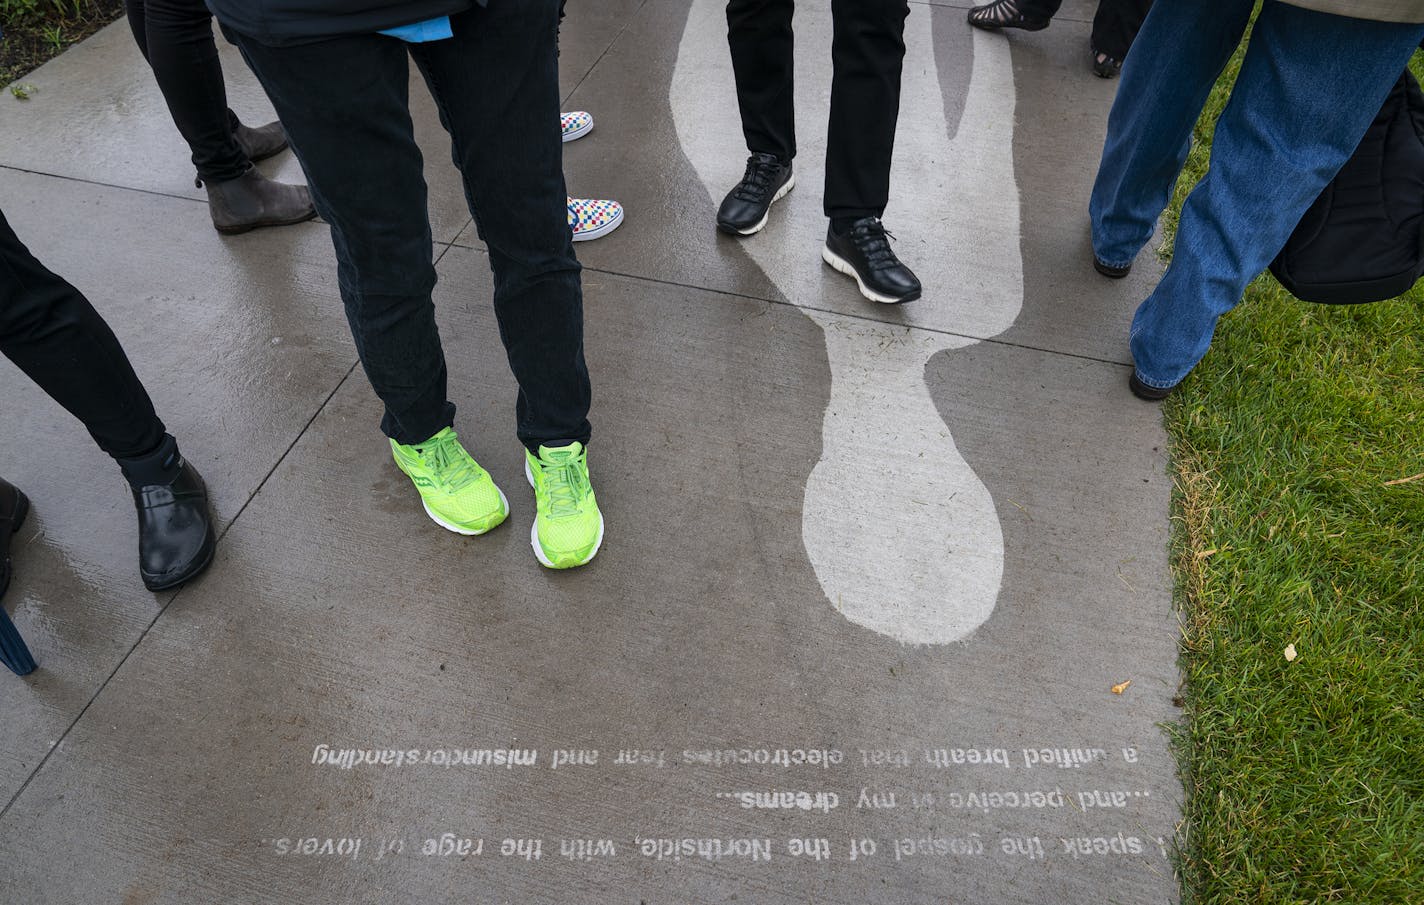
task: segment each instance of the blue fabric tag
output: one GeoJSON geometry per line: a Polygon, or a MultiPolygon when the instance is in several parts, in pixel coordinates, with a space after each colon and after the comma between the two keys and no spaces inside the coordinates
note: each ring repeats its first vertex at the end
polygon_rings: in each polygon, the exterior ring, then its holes
{"type": "Polygon", "coordinates": [[[409,43],[422,43],[443,40],[453,37],[451,22],[448,16],[441,17],[381,31],[380,34],[392,36],[409,43]]]}

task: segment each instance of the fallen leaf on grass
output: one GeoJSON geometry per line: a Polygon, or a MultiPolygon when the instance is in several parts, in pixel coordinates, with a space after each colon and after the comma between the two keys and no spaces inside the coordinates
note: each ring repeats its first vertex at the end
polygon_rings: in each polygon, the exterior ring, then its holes
{"type": "Polygon", "coordinates": [[[1210,549],[1199,551],[1195,554],[1195,559],[1201,560],[1213,555],[1218,552],[1217,548],[1210,548],[1210,549]]]}
{"type": "Polygon", "coordinates": [[[1287,645],[1283,652],[1285,659],[1289,662],[1293,662],[1298,656],[1297,651],[1293,643],[1287,645]]]}
{"type": "Polygon", "coordinates": [[[1119,695],[1123,694],[1126,689],[1132,684],[1130,679],[1111,687],[1112,693],[1119,695]]]}

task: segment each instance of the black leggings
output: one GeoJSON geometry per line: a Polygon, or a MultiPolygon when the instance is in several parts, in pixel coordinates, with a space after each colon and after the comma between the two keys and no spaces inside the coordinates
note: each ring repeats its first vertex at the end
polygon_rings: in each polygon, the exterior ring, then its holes
{"type": "Polygon", "coordinates": [[[154,451],[165,439],[164,427],[116,337],[87,299],[73,286],[43,266],[23,245],[0,211],[0,351],[37,383],[43,390],[83,423],[103,451],[117,459],[135,459],[154,451]]]}
{"type": "Polygon", "coordinates": [[[128,21],[139,48],[151,66],[173,120],[191,150],[193,163],[203,181],[222,182],[242,176],[251,164],[233,137],[238,118],[228,109],[223,75],[211,26],[212,16],[202,0],[126,0],[128,21]]]}

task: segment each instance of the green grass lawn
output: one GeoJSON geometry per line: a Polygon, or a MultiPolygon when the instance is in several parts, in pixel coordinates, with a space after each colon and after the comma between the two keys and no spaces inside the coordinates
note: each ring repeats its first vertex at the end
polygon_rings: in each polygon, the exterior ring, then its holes
{"type": "MultiPolygon", "coordinates": [[[[1252,284],[1242,305],[1221,321],[1211,352],[1164,408],[1177,479],[1174,562],[1183,613],[1186,722],[1178,737],[1188,811],[1182,865],[1188,903],[1424,903],[1424,476],[1424,289],[1392,302],[1344,308],[1300,303],[1265,274],[1252,284]]],[[[1206,168],[1211,131],[1237,69],[1226,71],[1198,127],[1198,140],[1164,224],[1171,235],[1182,200],[1206,168]]]]}

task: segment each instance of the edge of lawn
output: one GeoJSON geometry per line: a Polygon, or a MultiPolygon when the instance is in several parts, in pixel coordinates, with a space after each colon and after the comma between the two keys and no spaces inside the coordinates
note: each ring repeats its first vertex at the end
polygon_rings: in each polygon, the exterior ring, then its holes
{"type": "MultiPolygon", "coordinates": [[[[1178,861],[1185,902],[1424,903],[1424,564],[1424,282],[1399,300],[1337,308],[1300,302],[1265,273],[1250,285],[1240,306],[1222,320],[1210,353],[1164,407],[1174,479],[1172,561],[1181,620],[1185,720],[1170,727],[1186,798],[1178,861]]],[[[1240,65],[1240,49],[1216,87],[1197,126],[1192,153],[1162,222],[1167,258],[1185,196],[1206,170],[1212,131],[1240,65]]],[[[1418,54],[1410,68],[1424,75],[1418,54]]]]}

